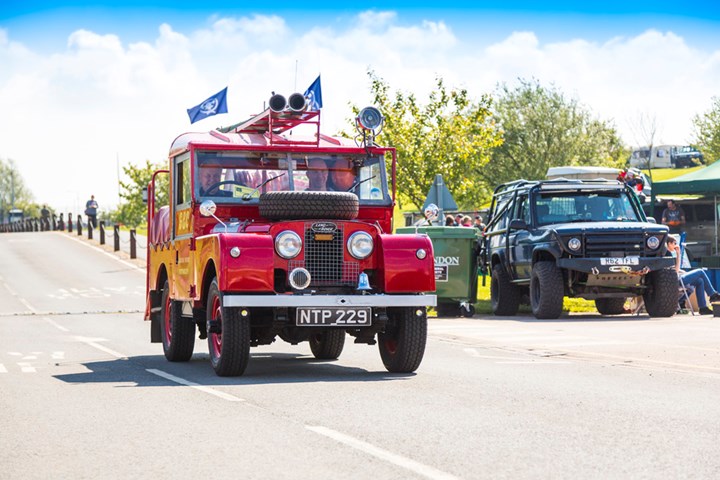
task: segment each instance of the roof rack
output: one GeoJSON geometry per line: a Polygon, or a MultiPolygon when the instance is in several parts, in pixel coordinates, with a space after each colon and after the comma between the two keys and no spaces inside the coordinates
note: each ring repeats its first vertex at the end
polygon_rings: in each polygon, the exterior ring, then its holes
{"type": "Polygon", "coordinates": [[[220,127],[216,130],[223,133],[254,134],[264,135],[268,140],[271,145],[275,144],[290,145],[313,145],[318,146],[320,139],[320,111],[302,111],[298,112],[290,110],[285,110],[278,112],[272,110],[269,108],[263,112],[249,119],[227,127],[220,127]],[[280,135],[299,125],[314,125],[316,129],[315,140],[310,141],[306,140],[296,140],[290,137],[280,135]]]}

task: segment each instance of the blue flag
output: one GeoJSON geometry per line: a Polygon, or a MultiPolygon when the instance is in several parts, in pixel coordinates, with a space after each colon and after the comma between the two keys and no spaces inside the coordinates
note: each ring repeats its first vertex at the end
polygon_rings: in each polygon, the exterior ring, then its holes
{"type": "Polygon", "coordinates": [[[221,113],[228,113],[226,100],[227,94],[227,87],[204,101],[198,105],[187,110],[191,124],[208,117],[221,113]]]}
{"type": "Polygon", "coordinates": [[[321,87],[320,74],[315,81],[311,84],[305,92],[304,95],[308,100],[309,108],[312,111],[321,109],[323,105],[322,100],[322,92],[321,87]]]}

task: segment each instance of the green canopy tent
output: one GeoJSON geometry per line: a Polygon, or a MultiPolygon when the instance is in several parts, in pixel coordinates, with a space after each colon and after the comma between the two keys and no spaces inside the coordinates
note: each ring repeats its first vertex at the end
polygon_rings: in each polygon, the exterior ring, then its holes
{"type": "Polygon", "coordinates": [[[718,254],[718,196],[720,193],[720,161],[717,161],[706,167],[678,177],[669,180],[654,182],[652,188],[654,195],[664,195],[696,194],[709,196],[712,195],[714,199],[715,233],[714,231],[715,245],[714,253],[718,254]]]}

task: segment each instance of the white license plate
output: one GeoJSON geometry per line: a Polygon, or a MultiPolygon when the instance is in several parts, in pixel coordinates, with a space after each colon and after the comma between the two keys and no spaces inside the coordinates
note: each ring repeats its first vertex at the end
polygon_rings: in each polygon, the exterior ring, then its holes
{"type": "Polygon", "coordinates": [[[639,257],[635,256],[630,256],[628,257],[621,257],[619,258],[615,257],[601,258],[601,265],[639,265],[639,257]]]}
{"type": "Polygon", "coordinates": [[[371,308],[297,308],[296,313],[296,326],[345,326],[354,327],[371,325],[371,308]]]}

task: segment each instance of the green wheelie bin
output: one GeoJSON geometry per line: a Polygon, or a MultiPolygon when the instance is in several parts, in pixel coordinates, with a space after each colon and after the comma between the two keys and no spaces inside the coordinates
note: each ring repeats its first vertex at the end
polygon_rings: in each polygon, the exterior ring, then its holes
{"type": "Polygon", "coordinates": [[[428,235],[432,241],[434,254],[437,303],[436,309],[439,316],[460,316],[471,317],[475,312],[474,304],[477,300],[478,260],[477,249],[480,232],[474,227],[419,226],[398,228],[396,233],[423,233],[428,235]]]}

